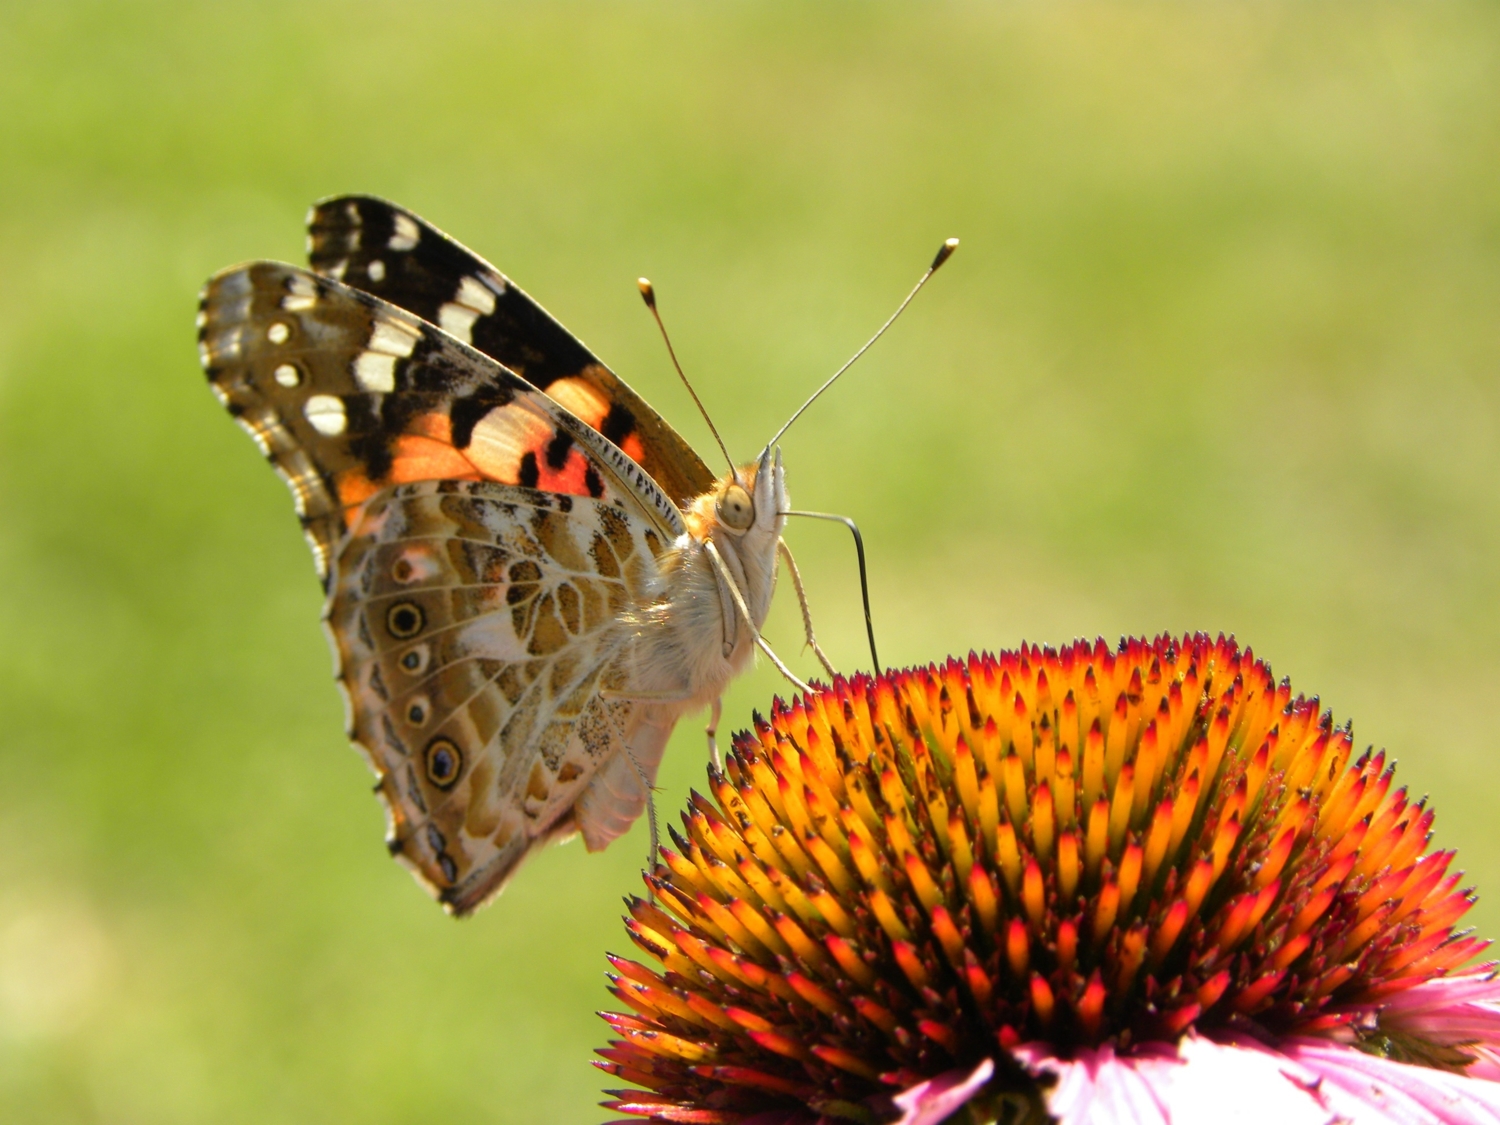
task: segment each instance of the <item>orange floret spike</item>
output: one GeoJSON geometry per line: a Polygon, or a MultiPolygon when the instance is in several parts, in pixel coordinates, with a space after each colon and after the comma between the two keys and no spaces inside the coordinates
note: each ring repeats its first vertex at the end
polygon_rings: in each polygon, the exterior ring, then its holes
{"type": "Polygon", "coordinates": [[[1119,887],[1113,882],[1107,882],[1101,889],[1095,899],[1091,931],[1094,944],[1098,946],[1107,940],[1115,923],[1119,905],[1119,887]]]}
{"type": "Polygon", "coordinates": [[[974,758],[966,741],[960,737],[956,744],[953,757],[953,778],[961,804],[971,823],[977,823],[979,814],[979,797],[977,773],[974,758]]]}
{"type": "Polygon", "coordinates": [[[1105,788],[1113,789],[1125,760],[1130,734],[1130,710],[1128,698],[1124,692],[1120,692],[1116,698],[1106,734],[1104,765],[1105,788]]]}
{"type": "Polygon", "coordinates": [[[924,907],[929,912],[942,901],[942,893],[936,885],[927,867],[915,853],[909,853],[904,857],[905,869],[911,887],[924,907]]]}
{"type": "Polygon", "coordinates": [[[1032,713],[1021,693],[1017,692],[1014,697],[1011,742],[1014,753],[1018,755],[1025,770],[1029,775],[1034,769],[1034,746],[1032,726],[1032,713]]]}
{"type": "Polygon", "coordinates": [[[1109,804],[1102,796],[1094,804],[1089,814],[1084,846],[1085,866],[1090,880],[1098,877],[1100,866],[1108,851],[1109,808],[1109,804]]]}
{"type": "Polygon", "coordinates": [[[1076,780],[1074,776],[1072,754],[1066,746],[1058,751],[1055,774],[1052,787],[1055,814],[1060,828],[1066,829],[1072,828],[1077,821],[1076,780]]]}
{"type": "Polygon", "coordinates": [[[976,864],[971,868],[968,883],[968,896],[976,915],[985,934],[992,937],[996,933],[999,915],[999,898],[995,887],[988,873],[982,865],[976,864]]]}
{"type": "Polygon", "coordinates": [[[963,956],[966,945],[946,908],[940,905],[933,909],[931,921],[932,931],[955,971],[963,971],[963,956]]]}
{"type": "Polygon", "coordinates": [[[1040,929],[1046,912],[1045,888],[1042,871],[1036,860],[1032,859],[1028,862],[1024,872],[1021,898],[1023,907],[1034,929],[1040,929]]]}
{"type": "Polygon", "coordinates": [[[1006,807],[1012,824],[1025,824],[1029,817],[1029,800],[1024,766],[1021,757],[1017,754],[1009,754],[1002,763],[1002,778],[1006,807]]]}
{"type": "Polygon", "coordinates": [[[1012,973],[1019,978],[1025,976],[1029,965],[1029,937],[1024,923],[1018,917],[1011,920],[1007,930],[1006,945],[1006,953],[1007,961],[1012,973]]]}
{"type": "Polygon", "coordinates": [[[954,808],[949,815],[947,835],[950,847],[950,857],[955,874],[960,885],[967,881],[974,859],[974,854],[963,817],[958,809],[954,808]]]}
{"type": "Polygon", "coordinates": [[[1067,906],[1072,904],[1081,871],[1078,835],[1070,831],[1062,834],[1058,840],[1058,850],[1055,868],[1057,887],[1060,904],[1067,906]]]}
{"type": "Polygon", "coordinates": [[[1031,832],[1032,845],[1035,855],[1044,861],[1050,861],[1056,828],[1052,792],[1048,786],[1039,782],[1032,801],[1031,832]]]}
{"type": "Polygon", "coordinates": [[[1111,857],[1120,855],[1126,832],[1130,825],[1134,796],[1134,765],[1128,763],[1121,769],[1111,804],[1108,831],[1108,851],[1111,857]]]}
{"type": "Polygon", "coordinates": [[[1096,716],[1093,721],[1084,739],[1081,798],[1084,809],[1091,808],[1100,798],[1104,791],[1104,739],[1101,724],[1096,716]]]}
{"type": "Polygon", "coordinates": [[[1163,862],[1168,852],[1174,824],[1174,801],[1170,798],[1164,798],[1156,807],[1147,833],[1143,856],[1144,880],[1148,887],[1154,885],[1163,862]]]}
{"type": "Polygon", "coordinates": [[[1065,978],[1070,977],[1076,964],[1078,947],[1078,934],[1076,924],[1070,919],[1065,919],[1057,926],[1056,953],[1058,970],[1065,978]]]}
{"type": "Polygon", "coordinates": [[[1118,883],[1120,898],[1120,910],[1128,912],[1139,888],[1143,862],[1143,850],[1139,844],[1131,843],[1126,846],[1119,868],[1118,883]]]}
{"type": "Polygon", "coordinates": [[[986,854],[992,858],[996,855],[997,835],[1000,813],[999,798],[993,774],[986,773],[979,781],[979,810],[978,823],[986,854]]]}
{"type": "Polygon", "coordinates": [[[1012,896],[1019,895],[1022,872],[1022,865],[1018,842],[1012,825],[1008,822],[1000,825],[998,832],[997,852],[998,862],[1005,882],[1012,896]]]}
{"type": "Polygon", "coordinates": [[[1157,773],[1162,764],[1158,744],[1158,724],[1153,718],[1143,730],[1133,765],[1134,782],[1133,789],[1131,824],[1139,826],[1149,814],[1152,794],[1157,773]]]}

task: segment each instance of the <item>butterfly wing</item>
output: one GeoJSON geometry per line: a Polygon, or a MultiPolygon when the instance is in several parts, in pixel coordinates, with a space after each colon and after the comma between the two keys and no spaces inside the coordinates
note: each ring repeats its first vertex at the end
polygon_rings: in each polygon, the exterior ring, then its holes
{"type": "Polygon", "coordinates": [[[581,419],[511,371],[411,313],[340,283],[282,263],[259,262],[226,270],[209,281],[200,304],[199,352],[213,390],[289,485],[321,578],[328,580],[334,550],[358,506],[385,486],[421,480],[490,480],[635,506],[669,540],[683,530],[679,510],[629,456],[581,419]]]}
{"type": "Polygon", "coordinates": [[[494,359],[564,405],[635,459],[681,508],[713,486],[714,476],[689,445],[642,399],[531,298],[486,261],[417,216],[389,202],[374,197],[353,195],[333,198],[315,205],[308,218],[310,261],[314,270],[389,301],[436,325],[494,359]]]}
{"type": "Polygon", "coordinates": [[[633,704],[601,698],[600,689],[626,687],[632,632],[621,624],[622,613],[649,600],[658,580],[655,537],[647,522],[600,501],[483,482],[425,482],[386,490],[360,508],[340,553],[326,619],[339,660],[353,737],[380,778],[378,790],[389,812],[388,846],[451,911],[464,914],[494,895],[531,848],[573,830],[572,806],[595,773],[626,742],[633,704]]]}
{"type": "Polygon", "coordinates": [[[325,615],[349,709],[348,729],[377,772],[391,819],[391,846],[453,910],[465,913],[494,893],[533,844],[570,829],[572,804],[634,720],[634,705],[600,699],[600,688],[625,681],[617,663],[633,635],[619,615],[655,596],[656,558],[683,529],[679,510],[633,459],[564,407],[491,359],[403,309],[293,266],[263,262],[231,269],[210,280],[200,309],[200,351],[214,391],[287,482],[330,596],[325,615]]]}

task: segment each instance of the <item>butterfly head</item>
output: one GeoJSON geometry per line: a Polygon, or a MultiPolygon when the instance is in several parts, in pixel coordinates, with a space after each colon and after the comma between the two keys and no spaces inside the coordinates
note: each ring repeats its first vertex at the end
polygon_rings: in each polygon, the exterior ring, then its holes
{"type": "Polygon", "coordinates": [[[785,521],[784,513],[789,505],[780,450],[767,447],[756,461],[742,465],[719,479],[712,489],[695,500],[686,514],[687,524],[694,537],[701,540],[711,537],[732,542],[769,537],[772,545],[780,535],[785,521]]]}
{"type": "Polygon", "coordinates": [[[780,450],[767,446],[757,461],[740,467],[717,483],[715,503],[715,516],[717,525],[733,537],[768,534],[778,538],[785,521],[784,513],[789,505],[780,450]]]}

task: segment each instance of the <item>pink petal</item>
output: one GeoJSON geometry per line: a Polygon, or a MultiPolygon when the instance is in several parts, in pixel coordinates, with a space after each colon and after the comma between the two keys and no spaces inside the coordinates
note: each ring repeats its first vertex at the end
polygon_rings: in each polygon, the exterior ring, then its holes
{"type": "Polygon", "coordinates": [[[1174,1046],[1156,1045],[1117,1055],[1110,1046],[1082,1051],[1067,1060],[1055,1058],[1044,1044],[1026,1044],[1014,1053],[1034,1071],[1052,1072],[1058,1080],[1047,1096],[1048,1111],[1064,1125],[1236,1125],[1332,1125],[1341,1118],[1318,1092],[1318,1075],[1253,1042],[1224,1044],[1190,1034],[1174,1046]]]}
{"type": "Polygon", "coordinates": [[[994,1071],[993,1060],[985,1059],[971,1071],[954,1070],[907,1089],[893,1099],[897,1107],[904,1111],[896,1125],[938,1125],[964,1105],[989,1081],[994,1071]]]}
{"type": "Polygon", "coordinates": [[[1339,1113],[1356,1122],[1398,1123],[1402,1125],[1500,1125],[1500,1082],[1380,1058],[1328,1040],[1303,1038],[1286,1041],[1279,1045],[1288,1057],[1322,1079],[1319,1091],[1339,1113]]]}
{"type": "Polygon", "coordinates": [[[1500,1079],[1500,1063],[1496,1060],[1500,1047],[1500,979],[1493,965],[1471,972],[1430,980],[1391,996],[1380,1008],[1381,1027],[1409,1032],[1446,1045],[1468,1046],[1479,1058],[1465,1073],[1469,1078],[1500,1079]]]}
{"type": "Polygon", "coordinates": [[[1047,1096],[1048,1112],[1064,1125],[1168,1125],[1171,1120],[1158,1094],[1166,1082],[1164,1069],[1178,1065],[1167,1050],[1119,1058],[1110,1045],[1078,1051],[1072,1059],[1057,1059],[1046,1044],[1034,1043],[1018,1046],[1013,1053],[1034,1072],[1051,1072],[1058,1080],[1047,1096]]]}

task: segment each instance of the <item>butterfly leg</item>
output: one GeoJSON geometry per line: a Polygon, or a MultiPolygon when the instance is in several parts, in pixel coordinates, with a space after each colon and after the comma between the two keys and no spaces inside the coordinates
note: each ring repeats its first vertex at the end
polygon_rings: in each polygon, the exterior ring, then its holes
{"type": "Polygon", "coordinates": [[[710,539],[704,541],[704,546],[712,562],[725,582],[736,607],[750,629],[755,642],[787,680],[801,692],[811,694],[811,688],[794,674],[776,654],[760,634],[755,625],[739,589],[714,543],[710,539]]]}
{"type": "Polygon", "coordinates": [[[788,545],[784,539],[778,539],[778,548],[787,565],[802,614],[806,640],[830,678],[836,677],[838,673],[818,643],[814,633],[809,604],[800,574],[788,545]]]}
{"type": "Polygon", "coordinates": [[[717,745],[716,734],[722,713],[722,696],[717,696],[712,703],[709,722],[705,730],[710,758],[715,772],[721,772],[723,768],[723,762],[717,745]]]}

